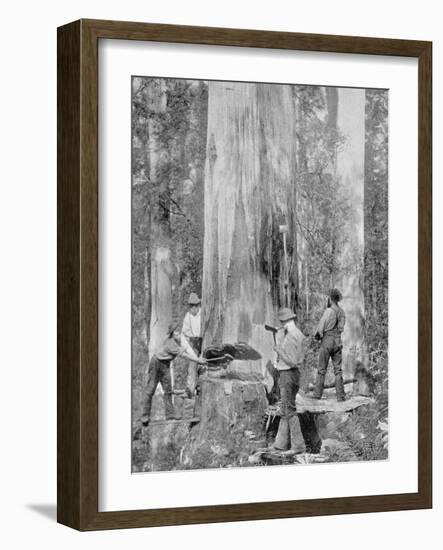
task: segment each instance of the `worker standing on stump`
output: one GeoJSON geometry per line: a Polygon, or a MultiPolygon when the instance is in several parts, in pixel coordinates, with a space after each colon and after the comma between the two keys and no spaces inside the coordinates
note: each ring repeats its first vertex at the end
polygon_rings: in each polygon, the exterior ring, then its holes
{"type": "Polygon", "coordinates": [[[290,308],[283,308],[278,313],[278,318],[284,330],[284,335],[280,343],[275,345],[274,349],[277,355],[277,359],[275,367],[279,372],[279,386],[281,398],[281,422],[284,426],[280,426],[278,436],[273,448],[279,450],[287,450],[291,448],[290,425],[293,418],[296,414],[296,396],[298,392],[300,383],[300,369],[303,364],[305,352],[305,337],[295,324],[296,315],[290,308]]]}
{"type": "Polygon", "coordinates": [[[173,389],[171,379],[171,363],[177,357],[181,356],[195,363],[203,365],[207,362],[197,357],[192,351],[180,345],[181,339],[181,332],[178,323],[170,323],[168,330],[168,334],[166,339],[158,351],[154,354],[149,363],[148,372],[148,381],[146,389],[145,401],[141,420],[142,426],[147,426],[150,422],[152,399],[159,382],[162,386],[164,393],[165,416],[167,420],[175,418],[174,408],[172,398],[173,389]]]}
{"type": "MultiPolygon", "coordinates": [[[[197,356],[200,356],[202,343],[201,332],[201,300],[195,293],[191,293],[188,300],[189,310],[186,314],[183,321],[181,343],[183,347],[190,346],[197,356]]],[[[197,366],[195,361],[188,364],[187,391],[188,397],[192,397],[194,395],[197,383],[197,366]]]]}
{"type": "Polygon", "coordinates": [[[335,378],[335,384],[337,401],[345,401],[346,397],[344,387],[342,369],[342,343],[341,336],[344,329],[346,319],[345,313],[338,303],[342,298],[340,291],[334,288],[329,291],[328,305],[320,320],[316,330],[315,337],[317,340],[321,340],[321,344],[317,372],[317,377],[313,393],[311,397],[317,399],[321,399],[323,392],[326,373],[330,357],[333,364],[335,378]]]}

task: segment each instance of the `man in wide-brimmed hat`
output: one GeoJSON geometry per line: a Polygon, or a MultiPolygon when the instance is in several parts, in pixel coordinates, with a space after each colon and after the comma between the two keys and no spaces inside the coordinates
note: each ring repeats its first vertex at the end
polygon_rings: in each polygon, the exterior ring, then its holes
{"type": "Polygon", "coordinates": [[[154,393],[159,382],[164,390],[165,419],[170,419],[174,418],[174,410],[172,398],[171,367],[172,361],[177,357],[181,356],[197,364],[206,364],[204,360],[199,358],[191,351],[180,345],[181,341],[181,333],[179,323],[174,322],[169,325],[166,339],[150,360],[148,370],[148,381],[145,393],[145,401],[141,421],[144,426],[148,425],[150,421],[152,400],[154,393]]]}
{"type": "Polygon", "coordinates": [[[322,316],[316,330],[315,338],[321,340],[321,344],[317,370],[317,376],[312,397],[319,400],[322,397],[326,373],[329,361],[331,358],[334,369],[336,394],[337,401],[343,401],[346,399],[343,380],[342,367],[342,343],[341,336],[345,326],[346,319],[345,312],[338,304],[342,297],[340,291],[335,288],[331,288],[328,294],[328,302],[327,307],[322,316]]]}
{"type": "MultiPolygon", "coordinates": [[[[182,345],[186,347],[188,344],[193,350],[198,357],[201,353],[202,340],[201,335],[201,301],[197,294],[192,292],[189,297],[188,301],[189,309],[184,318],[182,329],[182,345]]],[[[194,395],[197,382],[197,367],[194,361],[188,364],[187,390],[188,396],[191,397],[194,395]]]]}
{"type": "Polygon", "coordinates": [[[295,324],[296,315],[290,308],[281,308],[278,313],[278,318],[283,330],[283,337],[279,343],[274,347],[277,355],[277,360],[275,367],[279,372],[279,386],[281,398],[281,424],[274,447],[279,450],[288,450],[291,446],[291,440],[290,435],[292,418],[296,413],[296,396],[298,392],[300,383],[300,368],[302,367],[306,350],[305,341],[305,337],[295,324]],[[286,435],[282,435],[284,431],[286,435]]]}

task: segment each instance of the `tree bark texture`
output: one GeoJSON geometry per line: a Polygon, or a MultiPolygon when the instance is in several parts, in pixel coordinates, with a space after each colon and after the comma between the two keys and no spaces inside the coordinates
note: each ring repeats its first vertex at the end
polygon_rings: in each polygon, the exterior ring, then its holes
{"type": "Polygon", "coordinates": [[[168,326],[172,317],[172,286],[173,266],[171,260],[171,253],[169,248],[157,245],[152,255],[151,264],[151,305],[150,328],[149,353],[150,358],[166,337],[168,326]]]}
{"type": "Polygon", "coordinates": [[[190,437],[184,452],[184,465],[191,468],[202,467],[206,468],[239,465],[247,465],[249,456],[256,450],[257,446],[263,446],[265,435],[264,411],[267,405],[267,401],[263,384],[249,380],[245,381],[227,378],[210,378],[206,377],[201,380],[201,400],[200,423],[190,433],[190,437]]]}
{"type": "Polygon", "coordinates": [[[293,216],[295,177],[295,143],[294,136],[295,110],[291,87],[260,84],[210,82],[209,87],[208,126],[208,140],[205,185],[205,226],[203,280],[203,321],[204,343],[246,341],[264,356],[257,366],[262,375],[267,360],[274,358],[272,337],[264,332],[263,323],[274,321],[274,312],[279,304],[278,280],[283,262],[283,244],[278,225],[288,224],[288,254],[292,257],[295,240],[295,226],[293,216]]]}
{"type": "Polygon", "coordinates": [[[346,225],[346,237],[341,254],[343,258],[341,272],[338,273],[334,284],[341,287],[343,298],[341,304],[346,314],[346,324],[342,339],[344,352],[344,371],[347,376],[352,376],[357,361],[367,362],[364,321],[365,317],[364,298],[364,167],[365,145],[365,91],[360,89],[352,89],[340,88],[338,92],[339,98],[337,121],[339,131],[347,137],[347,141],[337,155],[337,173],[350,203],[352,214],[346,225]]]}

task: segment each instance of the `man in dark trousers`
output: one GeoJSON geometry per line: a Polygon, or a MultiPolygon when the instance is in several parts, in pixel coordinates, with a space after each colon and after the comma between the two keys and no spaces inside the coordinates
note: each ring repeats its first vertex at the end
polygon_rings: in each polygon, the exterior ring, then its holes
{"type": "Polygon", "coordinates": [[[295,324],[296,314],[288,308],[282,308],[278,313],[278,318],[284,333],[278,344],[275,345],[274,349],[277,355],[277,360],[275,367],[278,371],[279,375],[278,379],[281,399],[281,416],[279,429],[273,449],[285,451],[294,446],[296,442],[291,440],[291,433],[295,430],[294,422],[298,425],[298,420],[296,416],[296,396],[299,389],[300,379],[300,368],[302,368],[306,349],[305,342],[305,337],[295,324]]]}
{"type": "Polygon", "coordinates": [[[168,330],[168,334],[166,339],[150,360],[148,370],[148,381],[146,389],[145,401],[141,421],[143,426],[147,426],[150,422],[152,399],[159,382],[162,386],[164,393],[165,416],[167,420],[174,418],[174,409],[172,399],[171,367],[171,363],[176,357],[181,356],[200,365],[206,364],[206,361],[197,357],[190,348],[186,348],[180,345],[181,335],[181,331],[178,323],[170,323],[168,330]]]}
{"type": "Polygon", "coordinates": [[[321,318],[316,330],[315,338],[321,340],[321,344],[317,372],[317,377],[312,397],[316,399],[321,399],[323,392],[325,377],[330,358],[333,364],[335,379],[335,384],[337,401],[344,401],[346,398],[344,389],[342,369],[342,343],[341,336],[344,329],[346,318],[343,309],[338,304],[342,297],[341,293],[335,287],[329,291],[328,306],[321,318]]]}

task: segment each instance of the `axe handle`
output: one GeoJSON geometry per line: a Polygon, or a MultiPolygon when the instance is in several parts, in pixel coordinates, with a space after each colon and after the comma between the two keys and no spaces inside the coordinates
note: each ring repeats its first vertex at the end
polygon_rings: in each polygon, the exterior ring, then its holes
{"type": "Polygon", "coordinates": [[[215,361],[220,361],[226,359],[233,360],[234,358],[229,354],[224,354],[223,356],[219,357],[217,357],[209,359],[205,359],[205,360],[207,363],[215,361]]]}
{"type": "Polygon", "coordinates": [[[265,323],[264,327],[266,331],[271,332],[272,332],[274,343],[275,344],[277,344],[276,339],[276,333],[282,328],[273,327],[270,325],[266,325],[265,323]]]}
{"type": "Polygon", "coordinates": [[[171,385],[172,391],[172,403],[174,407],[175,405],[175,392],[174,367],[171,361],[170,370],[171,385]]]}
{"type": "Polygon", "coordinates": [[[285,303],[286,307],[289,307],[289,277],[288,268],[287,249],[286,236],[286,232],[284,232],[283,235],[284,256],[285,266],[285,276],[284,280],[285,294],[285,303]]]}

